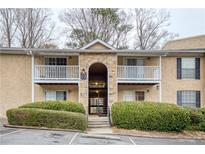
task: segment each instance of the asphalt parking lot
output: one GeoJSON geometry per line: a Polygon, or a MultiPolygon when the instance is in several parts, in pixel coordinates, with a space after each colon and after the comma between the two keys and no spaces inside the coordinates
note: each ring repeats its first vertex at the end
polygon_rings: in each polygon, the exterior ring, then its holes
{"type": "Polygon", "coordinates": [[[97,135],[75,132],[56,131],[42,130],[24,129],[6,128],[1,126],[0,129],[0,145],[205,145],[205,140],[196,140],[174,139],[169,139],[155,138],[133,137],[129,136],[111,135],[97,135]]]}

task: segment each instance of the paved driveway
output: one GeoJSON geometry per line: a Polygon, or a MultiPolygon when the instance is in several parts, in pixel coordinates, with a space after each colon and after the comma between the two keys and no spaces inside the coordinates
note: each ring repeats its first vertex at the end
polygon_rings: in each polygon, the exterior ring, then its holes
{"type": "Polygon", "coordinates": [[[25,129],[17,129],[0,127],[0,145],[12,145],[16,144],[19,145],[52,145],[56,144],[65,145],[115,145],[132,145],[139,144],[137,145],[164,144],[197,144],[201,144],[205,145],[205,140],[195,140],[173,139],[169,139],[151,138],[123,136],[115,135],[94,135],[82,133],[73,132],[57,131],[39,130],[25,129]]]}

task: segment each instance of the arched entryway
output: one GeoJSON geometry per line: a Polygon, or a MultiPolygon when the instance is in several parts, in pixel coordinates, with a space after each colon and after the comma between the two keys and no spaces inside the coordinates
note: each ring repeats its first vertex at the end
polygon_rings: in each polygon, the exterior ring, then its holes
{"type": "Polygon", "coordinates": [[[88,108],[89,114],[96,115],[107,115],[108,105],[107,85],[108,77],[108,72],[107,68],[104,64],[100,63],[95,63],[91,65],[89,69],[89,88],[88,90],[89,94],[88,101],[89,103],[88,108]]]}

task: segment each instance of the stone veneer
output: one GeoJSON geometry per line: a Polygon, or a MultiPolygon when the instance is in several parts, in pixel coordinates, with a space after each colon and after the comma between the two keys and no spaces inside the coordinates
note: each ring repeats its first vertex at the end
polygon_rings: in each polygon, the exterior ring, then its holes
{"type": "Polygon", "coordinates": [[[108,71],[108,93],[108,98],[109,96],[108,102],[108,106],[109,106],[117,100],[117,64],[117,58],[116,54],[110,54],[106,53],[106,54],[101,53],[103,54],[98,53],[88,54],[84,53],[86,54],[81,54],[79,55],[80,67],[80,71],[81,73],[82,69],[85,69],[87,76],[86,80],[80,80],[79,90],[80,94],[79,98],[80,102],[84,104],[84,106],[88,106],[88,79],[89,69],[92,64],[97,63],[101,63],[103,64],[107,67],[108,71]]]}

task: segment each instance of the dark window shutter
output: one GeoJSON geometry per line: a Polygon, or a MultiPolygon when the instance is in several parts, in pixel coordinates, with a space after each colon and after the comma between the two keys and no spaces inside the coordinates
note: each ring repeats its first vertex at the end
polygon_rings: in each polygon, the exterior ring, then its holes
{"type": "Polygon", "coordinates": [[[195,79],[200,79],[200,58],[196,58],[195,63],[195,79]]]}
{"type": "Polygon", "coordinates": [[[181,79],[182,74],[182,70],[181,67],[182,69],[181,65],[182,66],[181,62],[181,58],[177,58],[177,79],[181,79]]]}
{"type": "Polygon", "coordinates": [[[200,107],[201,98],[200,97],[200,91],[196,91],[196,107],[200,107]]]}
{"type": "Polygon", "coordinates": [[[182,106],[182,91],[177,91],[177,105],[182,106]]]}

